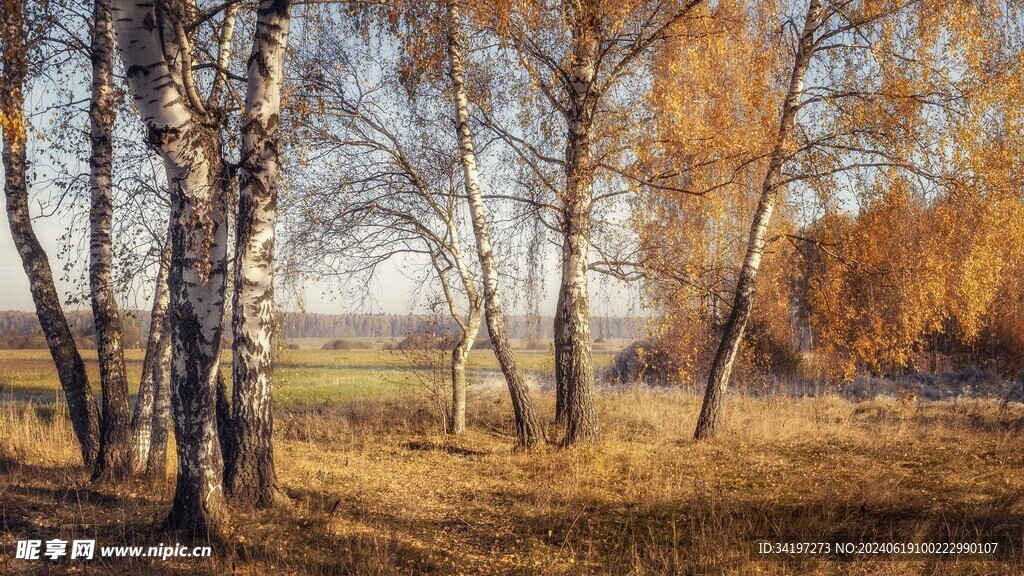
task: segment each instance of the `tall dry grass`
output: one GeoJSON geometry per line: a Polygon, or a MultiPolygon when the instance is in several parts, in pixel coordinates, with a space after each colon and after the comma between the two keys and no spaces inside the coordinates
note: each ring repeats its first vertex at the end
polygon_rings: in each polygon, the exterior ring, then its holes
{"type": "MultiPolygon", "coordinates": [[[[215,546],[214,559],[199,561],[97,561],[89,565],[91,573],[405,574],[1005,574],[1024,570],[1024,485],[1021,440],[1022,406],[980,401],[933,403],[894,399],[855,403],[833,397],[757,399],[734,395],[728,399],[725,436],[711,443],[690,440],[700,401],[693,393],[641,388],[605,389],[597,396],[603,431],[601,445],[568,450],[548,448],[529,453],[514,451],[509,402],[499,391],[481,390],[469,396],[469,434],[458,439],[441,435],[429,406],[411,397],[355,401],[340,406],[279,408],[275,435],[280,482],[293,501],[291,508],[268,512],[234,511],[234,532],[215,546]],[[759,540],[790,542],[919,542],[940,541],[999,542],[997,556],[873,559],[836,556],[760,557],[755,550],[759,540]]],[[[0,551],[0,573],[12,573],[32,566],[12,560],[15,539],[89,533],[104,543],[134,542],[144,546],[188,538],[160,530],[159,521],[169,506],[172,485],[93,486],[78,468],[77,455],[65,413],[43,406],[8,403],[0,407],[0,551]]],[[[539,410],[551,414],[552,398],[539,395],[539,410]]]]}

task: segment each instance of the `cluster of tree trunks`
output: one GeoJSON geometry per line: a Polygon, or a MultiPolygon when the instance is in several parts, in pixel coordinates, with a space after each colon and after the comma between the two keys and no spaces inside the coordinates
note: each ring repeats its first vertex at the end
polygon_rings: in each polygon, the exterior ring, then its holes
{"type": "MultiPolygon", "coordinates": [[[[290,0],[262,0],[258,6],[241,124],[240,161],[236,167],[225,161],[221,145],[227,125],[219,108],[225,88],[237,4],[226,9],[209,97],[200,99],[193,75],[188,5],[174,0],[95,0],[91,44],[92,74],[90,118],[90,293],[96,328],[102,397],[102,419],[58,297],[48,260],[33,231],[29,211],[23,91],[28,77],[24,41],[26,35],[22,0],[4,0],[0,19],[3,67],[0,79],[0,119],[4,133],[5,191],[10,228],[29,279],[38,317],[60,377],[84,463],[97,481],[120,481],[136,473],[156,478],[165,475],[169,415],[173,416],[178,466],[170,526],[203,533],[221,532],[227,519],[226,494],[239,502],[267,508],[285,500],[277,483],[273,447],[274,266],[281,122],[281,95],[290,20],[290,0]],[[121,322],[113,287],[113,157],[114,104],[113,63],[117,45],[137,108],[147,129],[147,142],[163,159],[170,193],[170,215],[160,257],[142,377],[134,413],[129,408],[121,322]],[[232,387],[230,403],[219,365],[228,285],[232,289],[232,387]],[[230,213],[237,214],[232,279],[229,270],[228,225],[230,213]],[[229,205],[236,174],[239,204],[229,205]]],[[[562,240],[562,277],[554,320],[556,400],[555,422],[564,426],[563,445],[597,442],[601,434],[595,407],[588,284],[596,170],[594,132],[601,98],[623,67],[664,34],[667,28],[700,2],[684,3],[662,26],[635,39],[611,73],[602,77],[602,14],[598,2],[584,0],[568,10],[570,54],[560,109],[566,122],[565,187],[558,199],[558,224],[562,240]]],[[[461,331],[451,357],[452,393],[449,432],[460,435],[466,428],[466,361],[484,320],[511,398],[518,446],[529,449],[547,441],[524,376],[513,354],[474,144],[464,66],[466,44],[458,0],[445,3],[447,57],[459,157],[482,276],[482,298],[458,245],[454,216],[447,217],[449,250],[470,303],[464,321],[456,312],[450,293],[448,300],[461,331]]],[[[805,19],[730,314],[712,367],[695,437],[712,438],[720,428],[722,399],[751,309],[773,209],[784,186],[782,171],[822,17],[822,0],[810,0],[805,19]]],[[[449,290],[444,270],[438,270],[445,292],[449,290]]]]}
{"type": "MultiPolygon", "coordinates": [[[[249,69],[243,128],[233,290],[233,398],[230,416],[226,412],[219,358],[227,284],[228,189],[234,180],[220,149],[216,115],[209,110],[218,103],[226,74],[219,74],[205,103],[197,97],[191,74],[188,36],[180,33],[185,15],[175,10],[157,10],[156,4],[116,1],[115,8],[119,46],[136,103],[149,132],[149,143],[163,158],[171,188],[170,261],[168,271],[170,302],[170,393],[178,458],[177,482],[169,524],[198,532],[220,532],[226,520],[225,488],[240,501],[268,507],[281,499],[274,467],[272,443],[273,266],[280,117],[279,112],[290,4],[287,0],[269,0],[260,3],[249,69]]],[[[229,10],[220,43],[220,62],[227,63],[235,10],[229,10]]]]}
{"type": "MultiPolygon", "coordinates": [[[[46,256],[33,232],[29,210],[23,90],[28,76],[24,43],[27,36],[22,0],[5,0],[1,17],[3,69],[0,102],[4,133],[5,193],[11,231],[28,275],[39,319],[56,365],[85,463],[97,481],[120,481],[136,473],[158,478],[165,475],[169,412],[173,417],[179,467],[169,525],[201,533],[221,532],[225,521],[224,486],[241,501],[268,507],[281,499],[274,470],[272,443],[273,268],[281,88],[290,9],[288,0],[268,0],[259,4],[243,124],[234,291],[233,413],[216,415],[218,383],[223,394],[219,365],[227,275],[227,221],[232,171],[223,159],[215,114],[197,99],[192,77],[189,35],[183,33],[189,8],[181,3],[95,0],[92,33],[92,100],[90,110],[90,289],[97,333],[103,407],[101,419],[82,362],[63,312],[46,256]],[[113,67],[115,29],[118,48],[152,148],[164,159],[171,200],[167,239],[162,248],[142,377],[134,415],[130,410],[119,313],[113,287],[113,67]],[[222,438],[229,460],[222,461],[222,438]]],[[[222,30],[220,64],[227,67],[235,11],[232,7],[222,30]]],[[[227,72],[219,73],[206,104],[217,103],[227,72]]]]}

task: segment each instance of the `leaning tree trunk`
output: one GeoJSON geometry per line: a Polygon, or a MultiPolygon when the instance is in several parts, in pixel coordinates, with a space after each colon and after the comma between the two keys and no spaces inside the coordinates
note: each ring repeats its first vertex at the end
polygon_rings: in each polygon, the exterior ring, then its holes
{"type": "Polygon", "coordinates": [[[514,412],[518,446],[526,448],[545,443],[544,434],[532,404],[527,383],[518,367],[508,336],[499,283],[498,272],[489,235],[487,211],[483,201],[469,121],[469,105],[464,82],[462,59],[462,36],[459,27],[459,10],[455,0],[448,2],[449,48],[450,72],[456,107],[457,130],[466,187],[481,266],[484,277],[484,304],[486,320],[494,352],[507,382],[514,412]]]}
{"type": "Polygon", "coordinates": [[[229,178],[220,153],[217,134],[212,121],[198,105],[183,56],[191,48],[175,30],[173,9],[157,11],[152,3],[115,0],[113,7],[119,50],[136,103],[148,132],[148,141],[163,158],[171,191],[172,255],[168,279],[171,296],[171,398],[178,462],[176,489],[168,526],[200,534],[223,532],[227,516],[222,483],[223,465],[215,418],[215,390],[224,306],[226,251],[226,188],[229,178]]]}
{"type": "Polygon", "coordinates": [[[122,327],[112,282],[113,253],[112,242],[113,201],[112,196],[112,134],[114,119],[114,99],[112,81],[113,55],[113,26],[109,0],[94,0],[94,22],[92,38],[92,100],[90,110],[90,189],[91,197],[90,220],[90,253],[89,282],[96,333],[103,405],[99,454],[93,476],[97,481],[123,481],[132,474],[132,451],[127,379],[122,342],[122,327]]]}
{"type": "Polygon", "coordinates": [[[593,153],[592,129],[595,92],[594,87],[599,49],[599,30],[596,8],[589,2],[584,2],[585,9],[573,29],[573,62],[565,162],[567,185],[562,204],[561,223],[563,238],[562,271],[555,337],[556,361],[555,367],[556,385],[562,390],[566,425],[564,445],[596,442],[599,438],[598,420],[594,402],[594,372],[591,346],[588,274],[595,163],[593,153]]]}
{"type": "Polygon", "coordinates": [[[24,87],[27,71],[23,6],[20,0],[4,1],[0,15],[0,40],[2,63],[0,74],[0,126],[3,130],[3,159],[5,178],[6,209],[11,233],[29,281],[36,312],[57,370],[59,380],[64,391],[73,428],[79,442],[84,465],[90,469],[95,465],[99,449],[99,414],[88,380],[84,364],[76,346],[61,305],[47,257],[32,228],[28,195],[26,142],[27,138],[24,119],[24,87]]]}
{"type": "Polygon", "coordinates": [[[771,217],[782,187],[780,180],[787,147],[801,103],[804,81],[815,47],[814,35],[818,27],[822,11],[821,0],[811,0],[795,58],[790,83],[781,113],[779,129],[762,186],[761,195],[750,229],[747,249],[737,284],[732,310],[723,329],[723,334],[709,376],[701,412],[694,435],[697,440],[711,438],[718,434],[721,420],[723,398],[727,388],[732,367],[740,345],[745,327],[753,306],[758,272],[765,247],[771,217]]]}
{"type": "MultiPolygon", "coordinates": [[[[161,247],[159,266],[154,291],[154,299],[150,319],[150,326],[144,358],[142,374],[134,411],[132,416],[131,429],[133,452],[133,469],[137,474],[146,470],[150,456],[150,448],[153,435],[155,407],[157,391],[157,371],[162,369],[165,373],[170,364],[158,365],[161,360],[160,348],[164,332],[164,325],[170,298],[167,282],[167,278],[171,255],[170,229],[161,247]]],[[[166,425],[164,431],[164,442],[166,442],[166,425]]],[[[162,390],[166,390],[165,384],[162,390]]]]}
{"type": "Polygon", "coordinates": [[[280,135],[280,106],[284,61],[289,25],[290,0],[263,0],[259,6],[254,44],[249,58],[246,109],[242,124],[242,155],[236,239],[233,315],[233,374],[231,452],[226,468],[225,485],[230,495],[259,507],[269,507],[282,497],[277,484],[272,441],[273,419],[272,405],[274,306],[274,258],[280,135]]]}

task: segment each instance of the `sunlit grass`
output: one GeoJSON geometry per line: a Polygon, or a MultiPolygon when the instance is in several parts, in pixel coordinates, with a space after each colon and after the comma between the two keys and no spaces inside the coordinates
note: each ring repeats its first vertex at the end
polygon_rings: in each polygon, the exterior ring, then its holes
{"type": "MultiPolygon", "coordinates": [[[[468,436],[456,439],[444,436],[422,398],[408,394],[279,408],[274,431],[279,483],[294,501],[293,508],[264,513],[234,512],[231,542],[217,545],[213,560],[189,563],[182,559],[155,564],[140,560],[91,565],[89,572],[343,574],[583,574],[876,574],[1013,574],[1024,568],[1020,536],[1024,526],[1024,458],[1020,450],[1022,407],[991,402],[924,403],[878,400],[858,404],[832,397],[764,400],[730,396],[723,438],[698,444],[690,438],[701,398],[675,390],[605,389],[597,395],[603,435],[599,446],[567,450],[550,447],[530,453],[513,450],[511,412],[506,395],[493,389],[470,393],[468,436]],[[1002,552],[995,558],[939,557],[861,561],[831,555],[759,559],[754,545],[760,541],[998,542],[1002,552]]],[[[174,483],[125,487],[93,486],[77,466],[73,436],[62,410],[10,403],[0,408],[0,497],[4,526],[0,531],[0,548],[7,549],[32,526],[45,525],[45,537],[86,533],[106,542],[145,545],[179,538],[161,531],[156,523],[167,510],[174,483]]],[[[539,393],[538,408],[550,423],[551,394],[539,393]]]]}
{"type": "MultiPolygon", "coordinates": [[[[701,398],[690,392],[670,389],[600,388],[596,397],[602,436],[598,446],[564,449],[549,446],[532,452],[515,451],[511,405],[501,386],[479,384],[493,356],[476,350],[467,414],[469,433],[462,438],[445,437],[437,411],[410,381],[409,365],[399,353],[369,351],[286,351],[278,368],[274,438],[279,484],[293,500],[292,508],[256,513],[234,509],[231,541],[217,545],[213,560],[154,563],[143,560],[90,564],[90,574],[154,573],[522,575],[819,574],[1015,574],[1024,570],[1024,454],[1021,450],[1024,405],[991,401],[918,402],[912,399],[880,399],[858,403],[834,397],[759,399],[732,394],[727,399],[723,437],[708,443],[691,440],[701,398]],[[763,559],[755,553],[758,540],[789,542],[999,542],[998,557],[937,557],[864,561],[827,555],[763,559]]],[[[88,535],[108,544],[151,545],[180,539],[158,528],[173,492],[172,470],[165,483],[94,486],[80,466],[75,440],[45,351],[0,354],[0,373],[7,391],[46,386],[50,395],[41,401],[0,402],[0,550],[12,550],[17,538],[88,535]]],[[[532,393],[550,441],[557,441],[562,431],[553,424],[552,392],[537,388],[532,393]]],[[[521,354],[524,364],[543,368],[544,353],[521,354]]]]}
{"type": "MultiPolygon", "coordinates": [[[[304,350],[280,350],[275,369],[277,400],[281,404],[319,402],[336,403],[409,391],[413,379],[409,372],[412,362],[409,356],[399,351],[375,350],[304,350]]],[[[0,350],[0,399],[32,400],[38,402],[51,402],[62,398],[49,352],[45,350],[0,350]]],[[[499,376],[499,366],[491,350],[472,350],[469,363],[471,381],[499,376]]],[[[541,375],[549,375],[553,370],[553,355],[538,351],[518,351],[516,355],[522,370],[541,375]]],[[[125,352],[130,394],[134,395],[138,389],[144,353],[140,350],[129,350],[125,352]]],[[[94,351],[82,350],[93,391],[99,393],[99,370],[94,351]]],[[[594,355],[595,366],[600,370],[610,364],[614,356],[614,352],[596,351],[594,355]]],[[[230,382],[230,351],[222,353],[222,369],[230,382]]]]}

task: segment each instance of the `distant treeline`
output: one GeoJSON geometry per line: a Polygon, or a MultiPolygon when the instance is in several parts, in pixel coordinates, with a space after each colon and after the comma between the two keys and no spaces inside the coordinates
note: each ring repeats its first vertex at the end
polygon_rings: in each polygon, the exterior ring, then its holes
{"type": "MultiPolygon", "coordinates": [[[[445,323],[439,325],[436,317],[427,315],[359,314],[305,314],[292,312],[279,316],[284,338],[401,338],[411,333],[453,328],[445,323]]],[[[0,311],[0,349],[46,348],[36,313],[20,311],[0,311]]],[[[645,320],[641,318],[599,316],[592,319],[592,338],[597,339],[615,338],[634,339],[643,337],[646,326],[645,320]]],[[[518,339],[534,338],[547,339],[553,338],[553,319],[546,316],[514,316],[509,318],[510,337],[518,339]]],[[[149,327],[149,311],[123,311],[124,344],[128,347],[143,347],[149,327]]],[[[95,348],[95,331],[91,310],[78,310],[65,313],[72,332],[81,347],[95,348]]],[[[486,324],[481,329],[481,338],[486,338],[486,324]]]]}
{"type": "MultiPolygon", "coordinates": [[[[453,328],[451,321],[439,323],[437,317],[425,315],[359,314],[304,314],[290,313],[281,316],[282,332],[286,338],[401,338],[411,333],[453,328]]],[[[646,320],[639,318],[601,316],[592,318],[592,335],[593,339],[614,338],[636,339],[643,336],[646,328],[646,320]]],[[[553,318],[544,316],[513,316],[508,318],[510,337],[518,339],[532,338],[549,339],[553,337],[553,318]]],[[[486,324],[481,329],[481,338],[486,338],[486,324]]]]}
{"type": "MultiPolygon", "coordinates": [[[[46,349],[46,343],[35,312],[15,311],[0,311],[0,349],[46,349]]],[[[95,330],[92,312],[88,310],[66,311],[67,321],[80,348],[95,349],[95,330]]],[[[139,314],[128,310],[122,316],[124,346],[130,348],[143,347],[145,342],[145,336],[148,332],[149,313],[139,314]]]]}

